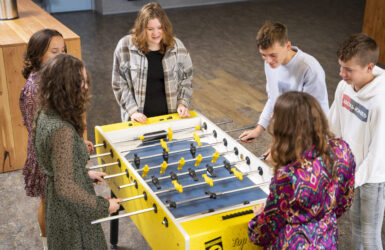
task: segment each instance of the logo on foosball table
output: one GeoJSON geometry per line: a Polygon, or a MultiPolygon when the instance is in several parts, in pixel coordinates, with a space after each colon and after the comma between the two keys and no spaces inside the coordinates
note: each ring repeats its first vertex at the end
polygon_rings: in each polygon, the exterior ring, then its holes
{"type": "Polygon", "coordinates": [[[205,243],[205,249],[208,250],[222,250],[223,248],[222,241],[221,237],[217,237],[219,238],[216,238],[210,241],[206,242],[205,243]]]}

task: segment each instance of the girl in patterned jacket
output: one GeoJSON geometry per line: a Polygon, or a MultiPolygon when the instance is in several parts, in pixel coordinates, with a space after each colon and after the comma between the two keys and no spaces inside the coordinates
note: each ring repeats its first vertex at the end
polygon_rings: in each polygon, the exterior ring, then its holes
{"type": "Polygon", "coordinates": [[[274,174],[270,186],[270,193],[265,204],[253,209],[255,216],[249,223],[249,238],[256,244],[271,249],[337,249],[338,241],[337,220],[351,205],[354,192],[354,181],[355,163],[353,155],[347,143],[340,139],[336,139],[329,129],[327,120],[317,100],[309,94],[301,92],[287,92],[279,97],[275,105],[271,124],[269,130],[273,137],[273,141],[271,149],[271,157],[274,174]]]}

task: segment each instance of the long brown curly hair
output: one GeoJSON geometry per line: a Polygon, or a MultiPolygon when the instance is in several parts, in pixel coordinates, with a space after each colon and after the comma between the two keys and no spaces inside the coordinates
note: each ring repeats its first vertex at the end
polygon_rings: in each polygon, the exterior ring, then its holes
{"type": "Polygon", "coordinates": [[[62,120],[66,121],[73,125],[79,135],[82,135],[86,127],[83,115],[84,115],[88,98],[87,90],[84,87],[85,83],[89,84],[89,80],[85,79],[82,71],[84,68],[82,61],[68,54],[59,54],[49,59],[45,65],[41,69],[39,90],[39,110],[42,111],[54,112],[62,118],[62,120]]]}
{"type": "Polygon", "coordinates": [[[329,129],[328,122],[318,101],[312,95],[302,92],[297,92],[291,91],[283,94],[278,98],[274,107],[273,116],[268,129],[273,138],[271,149],[271,156],[275,172],[281,167],[295,161],[301,161],[301,153],[313,146],[316,148],[319,154],[325,161],[327,169],[332,173],[334,172],[332,168],[330,147],[327,140],[333,138],[334,134],[329,129]]]}
{"type": "MultiPolygon", "coordinates": [[[[41,67],[43,57],[48,48],[52,38],[56,36],[63,37],[61,33],[56,30],[50,29],[43,29],[34,33],[31,37],[27,45],[27,50],[24,56],[24,64],[22,72],[24,78],[27,79],[30,73],[39,71],[41,67]]],[[[67,52],[66,49],[65,47],[65,52],[67,52]]]]}
{"type": "Polygon", "coordinates": [[[162,39],[160,45],[160,51],[163,55],[166,50],[174,48],[175,41],[173,33],[173,28],[171,23],[161,5],[155,2],[151,2],[142,7],[137,17],[135,22],[134,27],[130,32],[133,36],[133,42],[136,47],[145,54],[149,52],[149,49],[147,43],[147,39],[146,30],[149,20],[157,18],[161,24],[163,32],[162,39]]]}

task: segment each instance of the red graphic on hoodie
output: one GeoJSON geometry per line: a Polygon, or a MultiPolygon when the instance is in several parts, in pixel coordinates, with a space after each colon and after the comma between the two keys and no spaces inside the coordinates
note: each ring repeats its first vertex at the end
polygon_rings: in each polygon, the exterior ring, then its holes
{"type": "Polygon", "coordinates": [[[343,97],[342,106],[346,108],[350,111],[351,109],[351,99],[348,95],[344,94],[343,97]]]}

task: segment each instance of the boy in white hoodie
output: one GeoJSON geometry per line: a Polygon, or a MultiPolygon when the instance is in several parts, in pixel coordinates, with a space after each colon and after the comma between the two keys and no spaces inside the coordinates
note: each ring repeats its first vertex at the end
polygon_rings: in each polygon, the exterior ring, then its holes
{"type": "Polygon", "coordinates": [[[379,54],[379,49],[375,41],[365,34],[361,33],[351,36],[343,42],[337,53],[340,69],[340,75],[343,79],[339,83],[335,94],[335,98],[328,115],[330,127],[337,137],[340,137],[350,145],[357,164],[355,179],[355,193],[352,206],[350,210],[350,217],[352,225],[352,249],[382,249],[381,234],[385,203],[385,75],[384,70],[376,66],[379,54]]]}

